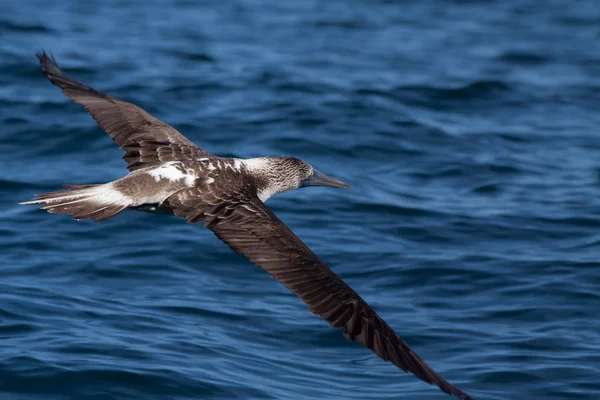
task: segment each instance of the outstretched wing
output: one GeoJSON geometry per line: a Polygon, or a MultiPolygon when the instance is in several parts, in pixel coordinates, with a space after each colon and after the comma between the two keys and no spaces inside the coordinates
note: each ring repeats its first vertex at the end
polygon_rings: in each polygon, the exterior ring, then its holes
{"type": "Polygon", "coordinates": [[[137,106],[121,100],[116,99],[81,83],[69,77],[59,68],[54,59],[44,52],[39,52],[37,56],[44,73],[53,84],[61,88],[64,94],[74,102],[82,105],[96,121],[101,128],[126,152],[124,159],[128,164],[128,169],[131,171],[161,162],[172,161],[182,161],[212,156],[191,142],[175,129],[167,124],[155,118],[137,106]]]}
{"type": "Polygon", "coordinates": [[[246,195],[230,194],[225,189],[206,185],[212,187],[185,189],[173,195],[163,204],[173,209],[175,215],[183,216],[190,222],[201,221],[234,251],[244,255],[253,263],[267,272],[307,304],[311,312],[318,315],[335,328],[344,328],[344,336],[351,341],[357,341],[385,360],[390,361],[402,370],[411,372],[423,381],[439,386],[443,391],[463,399],[471,399],[468,395],[453,386],[427,365],[359,295],[317,257],[288,227],[248,189],[246,195]]]}

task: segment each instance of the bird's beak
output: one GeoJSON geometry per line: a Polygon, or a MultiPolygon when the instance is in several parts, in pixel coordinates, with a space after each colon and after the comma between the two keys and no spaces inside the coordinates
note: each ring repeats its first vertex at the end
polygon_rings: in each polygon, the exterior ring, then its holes
{"type": "Polygon", "coordinates": [[[313,170],[313,174],[308,178],[301,182],[300,187],[315,186],[326,186],[336,188],[349,188],[350,186],[344,182],[328,176],[317,171],[318,170],[313,170]]]}

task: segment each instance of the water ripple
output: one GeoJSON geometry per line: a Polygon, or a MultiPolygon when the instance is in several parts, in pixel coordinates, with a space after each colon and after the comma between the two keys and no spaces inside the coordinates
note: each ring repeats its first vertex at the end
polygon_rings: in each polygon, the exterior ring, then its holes
{"type": "Polygon", "coordinates": [[[0,203],[0,397],[8,399],[324,399],[445,398],[441,392],[380,360],[319,319],[279,283],[229,249],[201,225],[188,225],[176,218],[126,212],[102,224],[80,222],[16,204],[37,193],[59,189],[63,183],[99,183],[121,177],[126,171],[120,152],[79,105],[71,104],[40,72],[33,53],[42,47],[54,53],[66,72],[117,97],[132,101],[173,126],[212,153],[228,156],[291,155],[305,159],[321,171],[351,182],[351,191],[316,188],[281,194],[267,204],[335,271],[352,286],[434,369],[477,399],[591,399],[600,397],[599,293],[600,197],[598,150],[600,60],[596,54],[599,16],[596,1],[538,3],[534,2],[429,1],[403,6],[391,1],[310,3],[297,1],[217,2],[168,1],[123,3],[113,0],[101,3],[42,2],[5,5],[0,30],[7,38],[0,47],[0,203]]]}

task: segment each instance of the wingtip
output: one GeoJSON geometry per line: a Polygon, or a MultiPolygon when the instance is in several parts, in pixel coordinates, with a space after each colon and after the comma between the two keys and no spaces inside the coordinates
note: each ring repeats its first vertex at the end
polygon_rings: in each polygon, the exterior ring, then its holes
{"type": "Polygon", "coordinates": [[[475,400],[475,399],[453,386],[452,385],[452,390],[448,391],[447,391],[442,388],[443,391],[451,395],[456,397],[461,400],[475,400]]]}
{"type": "Polygon", "coordinates": [[[448,394],[452,396],[454,396],[461,400],[476,400],[470,396],[454,386],[450,384],[446,381],[443,382],[446,384],[442,384],[439,382],[435,382],[436,385],[443,391],[448,394]]]}
{"type": "Polygon", "coordinates": [[[38,59],[41,67],[44,72],[54,69],[59,69],[59,68],[53,55],[52,54],[47,52],[42,48],[36,52],[36,56],[38,59]]]}
{"type": "Polygon", "coordinates": [[[52,57],[42,48],[36,52],[36,56],[40,62],[44,62],[44,61],[49,59],[52,57]]]}

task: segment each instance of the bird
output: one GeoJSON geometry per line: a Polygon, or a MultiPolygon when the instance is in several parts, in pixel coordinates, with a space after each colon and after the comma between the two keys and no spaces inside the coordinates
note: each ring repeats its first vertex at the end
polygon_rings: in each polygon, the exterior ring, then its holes
{"type": "Polygon", "coordinates": [[[264,204],[269,198],[282,192],[310,186],[326,186],[334,188],[349,188],[348,184],[318,171],[305,161],[292,157],[270,156],[244,159],[220,157],[201,149],[171,126],[155,118],[138,106],[105,94],[70,77],[60,69],[53,56],[42,50],[36,53],[44,75],[75,103],[80,104],[123,151],[129,173],[122,178],[102,184],[64,185],[66,189],[35,195],[35,199],[19,204],[38,205],[50,213],[71,215],[76,220],[104,221],[128,209],[159,214],[170,214],[184,218],[190,223],[200,222],[235,252],[241,254],[287,288],[304,302],[312,313],[319,316],[334,328],[342,328],[346,340],[358,342],[386,361],[428,383],[437,386],[444,392],[464,400],[473,398],[448,382],[417,355],[409,345],[370,307],[365,300],[319,258],[264,204]]]}

